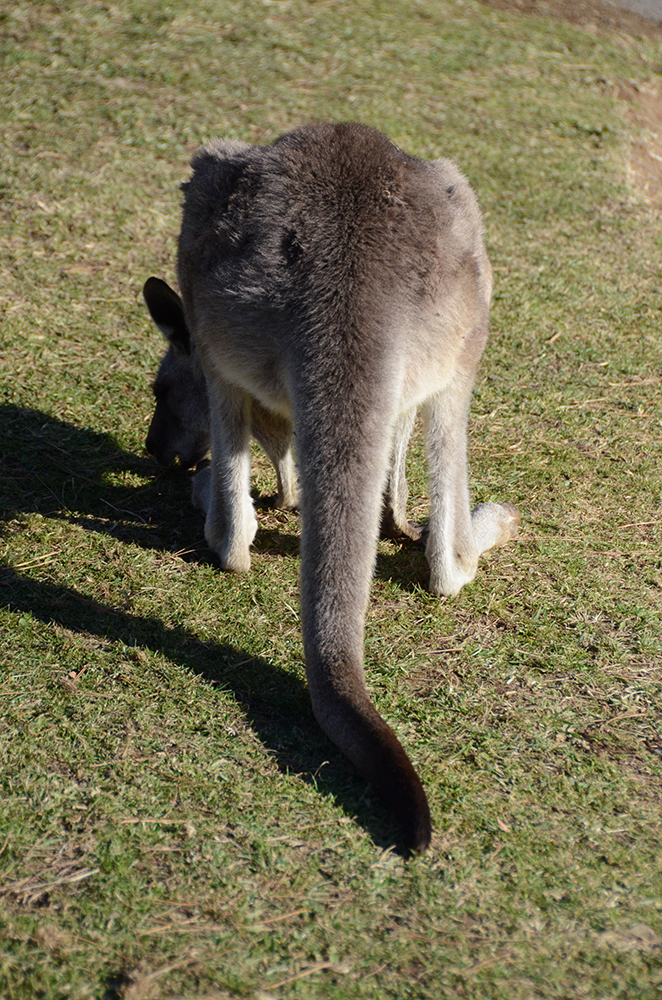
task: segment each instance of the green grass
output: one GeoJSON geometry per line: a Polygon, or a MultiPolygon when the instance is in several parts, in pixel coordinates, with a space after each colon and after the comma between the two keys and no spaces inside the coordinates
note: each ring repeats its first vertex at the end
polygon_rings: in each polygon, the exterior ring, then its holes
{"type": "MultiPolygon", "coordinates": [[[[199,998],[431,998],[650,1000],[662,996],[662,402],[660,216],[626,184],[628,148],[635,129],[615,95],[619,80],[660,85],[660,42],[493,10],[472,0],[205,2],[19,3],[3,7],[0,281],[0,435],[2,528],[0,583],[0,997],[4,1000],[199,998]],[[141,301],[141,286],[150,273],[172,280],[181,184],[195,146],[215,134],[267,141],[289,128],[317,118],[358,119],[383,129],[410,153],[455,156],[479,193],[495,275],[493,331],[473,401],[470,452],[475,499],[514,500],[524,515],[521,541],[485,559],[475,582],[452,601],[429,596],[423,552],[382,542],[367,624],[366,665],[375,702],[403,739],[429,791],[435,831],[431,852],[408,861],[389,849],[397,833],[379,804],[314,724],[305,686],[298,608],[297,516],[263,511],[249,576],[221,575],[209,556],[184,473],[158,471],[142,449],[152,407],[150,383],[163,347],[141,301]]],[[[419,436],[410,459],[411,512],[424,518],[427,491],[419,436]]],[[[256,455],[256,486],[270,492],[273,475],[256,455]]]]}

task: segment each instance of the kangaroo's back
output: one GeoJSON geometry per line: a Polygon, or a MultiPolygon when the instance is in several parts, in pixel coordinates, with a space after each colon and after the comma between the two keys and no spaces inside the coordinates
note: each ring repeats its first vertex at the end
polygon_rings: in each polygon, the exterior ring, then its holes
{"type": "MultiPolygon", "coordinates": [[[[412,354],[406,330],[447,307],[449,293],[471,300],[489,301],[489,264],[483,247],[480,215],[471,188],[450,161],[425,162],[403,152],[380,133],[363,125],[323,123],[289,133],[265,148],[220,141],[210,144],[193,159],[193,177],[187,185],[179,247],[179,278],[193,328],[199,324],[230,341],[239,340],[248,316],[251,323],[251,350],[255,347],[256,327],[264,326],[264,349],[313,340],[320,349],[333,337],[345,336],[347,341],[388,339],[389,350],[396,350],[398,333],[402,331],[403,349],[412,354]]],[[[434,333],[444,337],[443,322],[434,333]]]]}

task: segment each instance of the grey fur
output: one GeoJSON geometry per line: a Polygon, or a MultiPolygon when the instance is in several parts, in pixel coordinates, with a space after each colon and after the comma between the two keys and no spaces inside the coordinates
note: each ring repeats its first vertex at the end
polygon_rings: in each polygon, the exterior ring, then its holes
{"type": "Polygon", "coordinates": [[[226,570],[247,571],[257,524],[249,494],[249,437],[256,403],[294,428],[301,495],[301,608],[307,676],[315,715],[325,732],[371,782],[397,816],[410,848],[422,851],[430,841],[430,815],[422,785],[398,740],[369,701],[362,666],[364,626],[384,492],[395,522],[405,519],[404,457],[415,411],[421,409],[425,418],[431,505],[427,546],[432,592],[451,596],[474,577],[480,552],[514,537],[519,517],[512,505],[482,504],[471,514],[467,481],[466,432],[470,394],[487,337],[491,278],[479,210],[467,181],[451,161],[424,162],[401,152],[380,132],[355,124],[318,124],[287,134],[268,147],[216,141],[197,153],[185,195],[177,263],[185,317],[206,382],[211,423],[212,459],[205,535],[226,570]]]}
{"type": "MultiPolygon", "coordinates": [[[[152,387],[157,401],[146,440],[146,449],[161,465],[169,466],[178,458],[183,468],[198,468],[192,479],[192,502],[206,515],[210,504],[211,474],[209,462],[203,460],[208,453],[211,442],[209,407],[204,375],[191,337],[185,322],[181,298],[164,280],[151,276],[144,285],[143,294],[152,318],[169,344],[152,387]]],[[[284,509],[295,509],[298,504],[298,481],[291,450],[292,428],[289,421],[266,410],[254,399],[251,410],[251,432],[274,465],[277,477],[277,495],[260,499],[260,506],[274,506],[284,509]]],[[[407,446],[415,414],[414,410],[394,439],[392,458],[384,498],[381,529],[382,537],[420,541],[424,535],[424,526],[408,520],[406,514],[408,494],[405,465],[407,446]]]]}
{"type": "MultiPolygon", "coordinates": [[[[146,441],[146,449],[163,465],[170,465],[177,457],[184,468],[196,467],[208,453],[211,442],[209,407],[205,380],[195,347],[185,322],[181,298],[163,280],[153,277],[145,283],[143,294],[150,313],[169,344],[153,386],[156,404],[146,441]]],[[[289,422],[271,413],[254,400],[251,415],[251,432],[273,462],[277,476],[277,496],[271,499],[274,504],[282,508],[296,508],[298,501],[298,484],[291,451],[292,428],[289,422]]],[[[194,477],[192,491],[194,504],[206,513],[209,503],[210,481],[208,465],[203,465],[194,477]]]]}

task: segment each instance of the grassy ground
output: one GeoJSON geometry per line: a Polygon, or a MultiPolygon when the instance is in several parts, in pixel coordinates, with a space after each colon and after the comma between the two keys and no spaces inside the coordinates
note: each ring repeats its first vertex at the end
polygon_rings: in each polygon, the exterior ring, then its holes
{"type": "MultiPolygon", "coordinates": [[[[660,215],[628,182],[639,177],[641,149],[662,152],[638,107],[655,107],[662,68],[662,44],[629,22],[568,23],[463,0],[199,2],[166,7],[155,0],[53,4],[21,0],[3,9],[0,283],[2,314],[0,657],[0,997],[4,1000],[199,998],[634,998],[662,997],[662,677],[660,215]],[[181,183],[196,144],[216,134],[266,141],[287,128],[320,117],[361,120],[381,128],[412,154],[455,156],[478,191],[496,278],[492,332],[472,407],[471,456],[475,499],[514,500],[525,518],[521,542],[486,559],[474,584],[450,602],[429,596],[422,551],[384,542],[380,550],[367,628],[366,659],[374,700],[403,739],[429,790],[436,833],[430,853],[408,862],[389,849],[395,832],[364,786],[316,727],[307,701],[298,618],[296,516],[261,511],[252,572],[240,579],[220,574],[208,556],[184,473],[158,471],[142,449],[151,409],[150,383],[162,346],[141,302],[141,284],[152,272],[172,280],[181,183]]],[[[425,517],[424,469],[419,439],[411,455],[412,515],[425,517]]],[[[267,465],[256,457],[258,491],[274,488],[267,465]]]]}

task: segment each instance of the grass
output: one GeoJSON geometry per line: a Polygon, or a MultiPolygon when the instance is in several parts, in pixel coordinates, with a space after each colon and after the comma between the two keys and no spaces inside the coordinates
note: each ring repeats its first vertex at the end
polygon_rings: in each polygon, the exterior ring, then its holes
{"type": "MultiPolygon", "coordinates": [[[[631,145],[643,139],[618,90],[661,86],[660,39],[493,9],[470,0],[207,2],[26,3],[0,11],[4,31],[0,192],[1,418],[0,723],[0,994],[2,1000],[198,998],[537,998],[653,998],[662,996],[662,673],[660,213],[626,183],[631,145]],[[380,128],[415,155],[456,157],[479,193],[495,275],[493,331],[471,408],[471,462],[475,497],[516,501],[525,519],[520,542],[485,559],[475,583],[450,602],[426,593],[426,563],[419,549],[381,542],[365,643],[368,677],[377,705],[402,737],[428,788],[435,827],[432,851],[408,862],[390,849],[395,832],[380,807],[315,725],[306,694],[298,613],[296,516],[261,510],[252,571],[241,579],[220,574],[209,557],[184,473],[157,470],[142,448],[151,411],[150,384],[162,347],[141,300],[142,281],[152,273],[172,279],[181,183],[196,145],[215,134],[266,141],[292,126],[321,117],[362,120],[380,128]]],[[[424,462],[418,437],[410,460],[411,513],[425,517],[424,462]]],[[[256,454],[256,489],[273,490],[270,470],[256,454]]]]}

